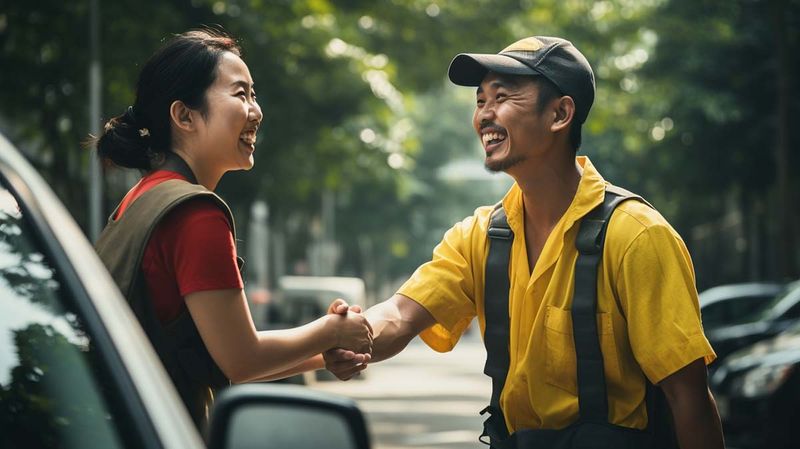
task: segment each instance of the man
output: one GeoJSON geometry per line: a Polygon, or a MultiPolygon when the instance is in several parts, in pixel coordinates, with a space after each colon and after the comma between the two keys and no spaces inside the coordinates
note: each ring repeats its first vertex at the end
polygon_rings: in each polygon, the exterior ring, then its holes
{"type": "MultiPolygon", "coordinates": [[[[563,429],[579,419],[575,349],[571,316],[577,253],[575,241],[581,219],[602,202],[608,185],[586,157],[575,157],[581,138],[581,124],[586,120],[594,98],[594,74],[584,56],[568,40],[546,37],[530,37],[512,44],[498,54],[458,54],[449,67],[449,79],[456,84],[477,87],[473,126],[485,149],[487,170],[507,172],[516,182],[501,202],[514,235],[508,268],[509,368],[499,401],[509,434],[525,429],[563,429]]],[[[646,429],[648,418],[645,396],[648,380],[663,389],[673,416],[678,440],[682,449],[724,447],[717,409],[707,386],[706,366],[715,356],[702,331],[692,265],[684,243],[661,215],[641,200],[623,201],[611,215],[597,278],[598,333],[607,387],[609,423],[624,427],[646,429]]],[[[449,230],[434,251],[432,260],[421,266],[393,297],[365,311],[374,331],[372,362],[383,360],[401,351],[417,333],[434,351],[450,351],[475,315],[483,333],[486,328],[484,295],[485,269],[489,243],[487,230],[494,207],[482,207],[449,230]]],[[[344,380],[366,367],[346,351],[332,350],[325,354],[327,368],[344,380]]]]}

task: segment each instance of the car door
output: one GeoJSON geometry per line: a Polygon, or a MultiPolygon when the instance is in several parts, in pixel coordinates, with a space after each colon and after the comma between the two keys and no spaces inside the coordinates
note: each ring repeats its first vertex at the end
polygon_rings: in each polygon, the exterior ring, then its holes
{"type": "MultiPolygon", "coordinates": [[[[154,350],[99,258],[72,218],[47,185],[4,137],[0,134],[0,448],[199,449],[205,447],[154,350]]],[[[271,385],[232,386],[221,393],[213,410],[210,428],[211,449],[238,449],[258,447],[317,449],[323,440],[328,448],[369,449],[370,443],[363,416],[353,400],[271,385]]]]}
{"type": "Polygon", "coordinates": [[[75,223],[47,186],[5,139],[0,136],[0,447],[77,448],[198,448],[202,445],[153,351],[109,276],[75,223]]]}
{"type": "Polygon", "coordinates": [[[132,421],[123,396],[115,387],[112,372],[103,360],[98,345],[66,279],[43,246],[12,193],[0,184],[0,317],[0,410],[0,447],[68,448],[90,447],[115,449],[145,445],[139,434],[129,425],[132,421]]]}

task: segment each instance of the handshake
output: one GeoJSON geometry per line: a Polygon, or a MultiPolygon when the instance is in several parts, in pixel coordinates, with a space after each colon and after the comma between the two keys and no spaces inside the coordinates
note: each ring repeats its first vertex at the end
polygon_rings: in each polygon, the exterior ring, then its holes
{"type": "Polygon", "coordinates": [[[327,321],[333,326],[335,338],[330,348],[322,353],[325,363],[325,368],[341,380],[348,380],[365,369],[372,358],[373,331],[369,322],[363,314],[360,306],[350,306],[342,299],[336,299],[329,305],[327,321]]]}

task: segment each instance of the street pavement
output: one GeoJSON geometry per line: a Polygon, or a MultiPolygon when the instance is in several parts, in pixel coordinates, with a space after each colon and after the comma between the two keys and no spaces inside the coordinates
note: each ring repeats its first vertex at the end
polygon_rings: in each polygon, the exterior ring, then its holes
{"type": "Polygon", "coordinates": [[[488,403],[491,392],[491,382],[482,372],[485,361],[485,350],[474,325],[470,333],[464,336],[453,351],[443,354],[434,352],[417,338],[402,352],[393,358],[371,366],[363,373],[363,378],[342,382],[337,380],[311,382],[310,388],[351,397],[356,401],[366,416],[372,439],[374,449],[475,449],[487,447],[477,441],[482,428],[483,418],[478,414],[488,403]]]}

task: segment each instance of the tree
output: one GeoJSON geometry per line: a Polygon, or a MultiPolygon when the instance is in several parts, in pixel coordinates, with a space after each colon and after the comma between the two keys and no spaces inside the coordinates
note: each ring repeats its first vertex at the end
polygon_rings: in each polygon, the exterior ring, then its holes
{"type": "MultiPolygon", "coordinates": [[[[462,154],[472,137],[444,137],[462,126],[456,116],[472,107],[454,102],[442,87],[448,62],[457,52],[496,52],[515,39],[534,34],[568,36],[586,55],[597,73],[597,94],[592,113],[584,128],[584,150],[610,180],[645,194],[675,225],[700,256],[697,266],[701,284],[764,276],[799,276],[798,266],[798,182],[787,169],[797,163],[797,132],[789,122],[800,106],[796,82],[800,5],[798,0],[649,0],[427,1],[413,0],[332,2],[327,0],[257,1],[172,0],[142,7],[130,1],[103,2],[101,23],[105,119],[123,112],[132,101],[137,69],[165,36],[204,24],[220,24],[240,38],[265,115],[253,171],[226,176],[218,189],[243,224],[254,198],[269,202],[273,224],[285,230],[291,260],[303,259],[312,235],[309,224],[317,220],[323,192],[333,192],[339,208],[336,239],[343,243],[342,270],[355,274],[373,262],[384,267],[390,277],[412,268],[430,248],[432,237],[420,242],[420,231],[440,229],[456,219],[441,204],[466,201],[436,179],[437,170],[449,155],[462,154]],[[728,217],[743,216],[732,235],[715,231],[728,217]],[[368,261],[369,253],[381,255],[384,262],[368,261]]],[[[78,146],[87,131],[86,76],[87,2],[41,1],[34,4],[11,3],[0,15],[0,129],[21,146],[82,224],[84,220],[85,169],[89,154],[78,146]]],[[[126,178],[111,175],[107,187],[107,212],[129,187],[126,178]]]]}

